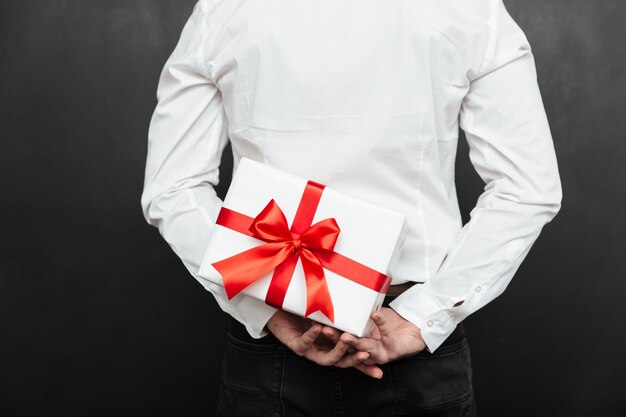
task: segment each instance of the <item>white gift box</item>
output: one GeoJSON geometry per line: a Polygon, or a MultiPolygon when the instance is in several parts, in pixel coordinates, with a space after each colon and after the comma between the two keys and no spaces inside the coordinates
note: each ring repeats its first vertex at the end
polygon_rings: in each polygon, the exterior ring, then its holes
{"type": "MultiPolygon", "coordinates": [[[[324,267],[323,272],[334,314],[333,322],[321,311],[312,312],[307,318],[353,334],[360,337],[370,335],[374,324],[370,317],[371,313],[380,308],[391,279],[388,272],[397,258],[408,231],[405,215],[335,190],[331,186],[315,183],[323,189],[310,224],[332,217],[340,229],[331,252],[340,255],[386,277],[384,285],[376,290],[357,282],[363,276],[347,277],[324,267]]],[[[311,200],[301,199],[311,181],[247,158],[241,158],[224,201],[220,216],[226,211],[233,211],[251,218],[257,217],[273,200],[283,212],[288,223],[291,227],[299,205],[311,200]]],[[[199,276],[224,286],[223,276],[213,264],[269,242],[220,224],[219,217],[202,260],[199,276]]],[[[288,282],[281,309],[305,317],[307,302],[307,283],[301,257],[297,257],[297,262],[288,282]]],[[[265,301],[274,273],[272,269],[241,290],[244,294],[265,301]]],[[[243,272],[246,266],[239,263],[243,272]]]]}

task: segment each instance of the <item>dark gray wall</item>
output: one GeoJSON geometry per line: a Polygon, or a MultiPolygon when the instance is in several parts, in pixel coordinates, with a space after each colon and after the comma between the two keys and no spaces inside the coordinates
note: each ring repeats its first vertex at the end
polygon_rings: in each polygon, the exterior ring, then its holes
{"type": "MultiPolygon", "coordinates": [[[[195,282],[156,231],[142,220],[139,203],[147,143],[147,128],[154,105],[157,77],[193,5],[193,0],[60,0],[0,1],[0,416],[155,416],[212,415],[225,333],[225,317],[210,295],[195,282]]],[[[563,210],[546,229],[503,296],[466,320],[473,357],[479,410],[481,416],[615,416],[624,414],[626,286],[625,192],[626,128],[626,3],[622,0],[506,0],[509,10],[526,32],[535,52],[541,86],[556,144],[564,188],[563,210]]],[[[465,218],[483,187],[468,161],[466,145],[459,147],[458,185],[465,218]]],[[[223,176],[218,192],[223,197],[231,178],[223,176]]],[[[226,152],[223,173],[230,173],[231,155],[226,152]]]]}

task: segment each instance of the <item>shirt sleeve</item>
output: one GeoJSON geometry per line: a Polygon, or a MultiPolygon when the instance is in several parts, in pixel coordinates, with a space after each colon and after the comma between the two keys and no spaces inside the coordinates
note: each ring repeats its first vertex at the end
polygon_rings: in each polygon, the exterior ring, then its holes
{"type": "Polygon", "coordinates": [[[157,89],[157,104],[151,119],[148,132],[148,149],[146,161],[144,185],[141,201],[143,215],[149,224],[158,228],[159,232],[188,270],[216,299],[221,309],[245,325],[252,338],[259,338],[268,334],[265,325],[277,309],[242,293],[228,300],[224,288],[199,276],[198,271],[223,201],[217,196],[214,187],[219,183],[219,168],[222,153],[229,140],[226,117],[220,92],[211,78],[204,59],[203,49],[207,30],[206,13],[197,2],[183,29],[177,45],[165,64],[160,76],[157,89]]]}
{"type": "Polygon", "coordinates": [[[470,215],[470,221],[460,230],[436,274],[424,283],[413,286],[390,303],[390,307],[420,328],[428,351],[433,352],[440,346],[462,320],[500,295],[505,289],[545,225],[552,220],[561,207],[562,191],[553,142],[537,81],[534,58],[529,44],[523,32],[510,16],[501,0],[494,0],[489,24],[490,36],[484,58],[475,76],[471,77],[469,89],[462,103],[459,120],[469,145],[471,162],[486,185],[470,215]]]}

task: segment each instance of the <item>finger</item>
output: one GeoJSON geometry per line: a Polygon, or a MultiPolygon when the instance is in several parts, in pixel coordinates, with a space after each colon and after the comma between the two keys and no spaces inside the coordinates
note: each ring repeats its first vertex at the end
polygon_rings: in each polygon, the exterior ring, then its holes
{"type": "Polygon", "coordinates": [[[295,338],[292,349],[297,353],[301,354],[309,350],[309,349],[313,344],[318,335],[320,334],[322,325],[318,324],[314,324],[299,337],[295,338]]]}
{"type": "Polygon", "coordinates": [[[380,364],[379,362],[370,357],[362,362],[365,364],[368,365],[376,365],[380,364]]]}
{"type": "Polygon", "coordinates": [[[367,351],[370,355],[369,359],[373,360],[380,364],[388,362],[388,354],[385,346],[382,340],[378,340],[367,337],[360,338],[350,334],[343,334],[341,339],[355,348],[360,351],[367,351]]]}
{"type": "Polygon", "coordinates": [[[357,351],[352,354],[348,354],[344,355],[341,359],[337,361],[334,365],[341,368],[347,368],[355,366],[355,365],[364,361],[370,357],[368,352],[357,351]]]}
{"type": "Polygon", "coordinates": [[[370,336],[368,336],[376,340],[381,340],[381,337],[380,332],[377,326],[373,326],[373,329],[370,336]]]}
{"type": "Polygon", "coordinates": [[[346,343],[339,341],[333,349],[327,351],[319,349],[314,348],[309,350],[305,356],[309,359],[321,365],[328,366],[335,364],[339,360],[343,357],[348,347],[346,343]]]}
{"type": "Polygon", "coordinates": [[[342,332],[332,327],[328,326],[324,326],[322,330],[323,334],[336,343],[337,342],[338,342],[342,332]]]}
{"type": "Polygon", "coordinates": [[[383,314],[379,310],[372,313],[371,317],[379,331],[382,338],[390,338],[392,329],[390,329],[387,321],[383,314]]]}
{"type": "Polygon", "coordinates": [[[341,335],[341,340],[346,343],[356,348],[358,350],[370,352],[370,356],[374,356],[379,351],[381,342],[372,338],[367,337],[359,338],[349,333],[345,333],[341,335]]]}
{"type": "Polygon", "coordinates": [[[365,374],[369,376],[377,379],[381,379],[383,375],[383,372],[381,368],[377,366],[373,365],[366,365],[362,363],[357,363],[359,364],[354,365],[355,369],[356,369],[365,374]]]}
{"type": "Polygon", "coordinates": [[[325,335],[321,331],[314,343],[315,345],[319,346],[323,346],[327,348],[326,350],[329,350],[336,346],[336,342],[332,340],[325,335]]]}
{"type": "MultiPolygon", "coordinates": [[[[336,344],[340,341],[340,337],[342,333],[341,331],[332,327],[328,326],[324,326],[322,330],[322,332],[325,336],[336,344]]],[[[347,352],[352,353],[356,351],[354,347],[349,345],[347,351],[347,352]]]]}

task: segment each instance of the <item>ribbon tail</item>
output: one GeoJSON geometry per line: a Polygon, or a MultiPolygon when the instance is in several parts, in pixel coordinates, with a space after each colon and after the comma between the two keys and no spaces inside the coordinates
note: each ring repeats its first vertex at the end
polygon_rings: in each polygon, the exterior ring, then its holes
{"type": "Polygon", "coordinates": [[[334,252],[317,251],[316,256],[323,267],[367,288],[382,293],[387,293],[392,279],[390,276],[386,275],[357,262],[338,253],[334,252]]]}
{"type": "Polygon", "coordinates": [[[334,309],[332,301],[325,277],[323,268],[314,253],[307,249],[301,250],[301,259],[306,279],[307,297],[307,303],[305,317],[317,311],[322,312],[330,321],[334,323],[334,309]]]}
{"type": "Polygon", "coordinates": [[[299,258],[296,253],[292,253],[286,260],[275,268],[268,290],[266,294],[265,302],[269,305],[282,310],[284,300],[299,258]]]}
{"type": "Polygon", "coordinates": [[[264,244],[234,255],[211,264],[221,275],[223,280],[223,285],[229,300],[253,283],[275,268],[293,253],[291,242],[273,242],[264,244]]]}

